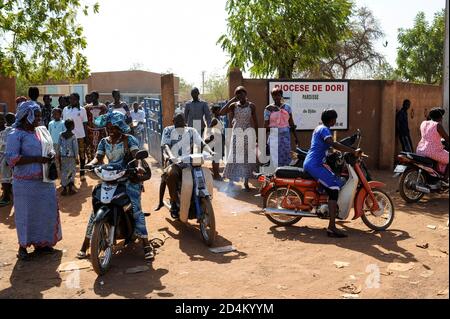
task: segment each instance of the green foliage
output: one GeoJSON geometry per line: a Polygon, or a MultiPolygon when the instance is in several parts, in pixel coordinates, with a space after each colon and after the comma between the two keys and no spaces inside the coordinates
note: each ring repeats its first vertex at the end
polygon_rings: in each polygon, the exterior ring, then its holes
{"type": "Polygon", "coordinates": [[[208,99],[206,99],[210,102],[217,102],[222,101],[228,98],[228,81],[226,76],[224,75],[214,74],[210,76],[209,75],[205,83],[205,88],[208,94],[208,99]]]}
{"type": "Polygon", "coordinates": [[[400,29],[398,37],[399,45],[397,58],[398,72],[403,79],[413,82],[421,83],[436,84],[442,83],[445,30],[445,11],[441,10],[435,14],[433,22],[431,24],[427,21],[424,13],[420,12],[416,15],[414,26],[409,29],[400,29]]]}
{"type": "Polygon", "coordinates": [[[400,80],[401,78],[396,70],[387,62],[382,62],[375,71],[373,75],[373,79],[378,80],[400,80]]]}
{"type": "Polygon", "coordinates": [[[179,80],[179,95],[178,100],[181,102],[186,101],[191,99],[191,91],[194,86],[193,84],[188,82],[184,79],[180,77],[179,80]]]}
{"type": "Polygon", "coordinates": [[[218,41],[224,51],[230,55],[229,66],[238,67],[244,70],[248,68],[253,76],[271,76],[275,74],[280,78],[290,78],[294,69],[302,71],[317,63],[323,58],[330,57],[333,51],[332,46],[344,36],[348,30],[348,21],[351,14],[352,2],[347,0],[228,0],[226,7],[228,14],[228,27],[227,34],[222,35],[218,41]]]}
{"type": "Polygon", "coordinates": [[[7,76],[23,76],[26,80],[37,83],[49,80],[67,79],[73,81],[81,80],[88,77],[89,71],[86,58],[81,52],[87,45],[86,40],[83,35],[83,29],[76,21],[77,13],[88,15],[90,7],[93,13],[98,13],[99,5],[88,6],[80,4],[80,0],[0,0],[0,74],[7,76]]]}

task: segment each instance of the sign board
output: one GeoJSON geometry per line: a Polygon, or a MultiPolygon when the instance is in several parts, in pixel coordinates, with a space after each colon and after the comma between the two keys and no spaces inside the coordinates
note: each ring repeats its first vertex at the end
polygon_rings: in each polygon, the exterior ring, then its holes
{"type": "Polygon", "coordinates": [[[269,103],[274,103],[270,93],[274,87],[282,87],[285,103],[291,106],[294,121],[297,126],[297,130],[314,130],[317,126],[321,124],[321,114],[326,108],[334,108],[338,114],[337,125],[331,128],[335,130],[347,130],[349,126],[348,121],[349,97],[349,85],[348,81],[315,81],[293,80],[289,81],[279,80],[269,80],[269,103]]]}

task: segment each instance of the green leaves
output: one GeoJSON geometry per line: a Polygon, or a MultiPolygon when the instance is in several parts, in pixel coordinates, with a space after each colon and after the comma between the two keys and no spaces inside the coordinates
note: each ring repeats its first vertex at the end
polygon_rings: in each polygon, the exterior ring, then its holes
{"type": "Polygon", "coordinates": [[[270,76],[275,74],[282,78],[290,78],[294,69],[306,69],[310,63],[317,62],[322,58],[329,56],[331,51],[331,46],[344,36],[347,30],[347,22],[351,13],[352,3],[346,0],[244,0],[237,1],[228,0],[226,8],[229,15],[227,33],[219,38],[218,43],[230,56],[229,65],[249,70],[255,76],[270,76]]]}
{"type": "Polygon", "coordinates": [[[431,24],[427,21],[424,13],[420,12],[416,15],[414,26],[410,29],[400,29],[398,39],[400,46],[397,52],[397,63],[398,69],[397,71],[402,78],[412,82],[434,84],[438,84],[442,83],[445,30],[445,11],[441,10],[435,14],[434,19],[431,24]]]}
{"type": "MultiPolygon", "coordinates": [[[[77,0],[0,0],[0,73],[6,76],[15,76],[20,75],[24,80],[37,83],[52,80],[62,79],[72,81],[82,80],[89,75],[89,69],[86,58],[80,51],[86,47],[86,40],[83,35],[83,28],[75,22],[78,11],[87,16],[90,6],[83,5],[77,0]]],[[[99,6],[97,2],[92,8],[94,13],[99,13],[99,6]]]]}

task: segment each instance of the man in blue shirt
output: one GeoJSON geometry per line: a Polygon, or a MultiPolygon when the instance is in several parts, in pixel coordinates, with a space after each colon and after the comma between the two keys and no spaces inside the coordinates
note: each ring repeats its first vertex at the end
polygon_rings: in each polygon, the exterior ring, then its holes
{"type": "Polygon", "coordinates": [[[328,236],[340,238],[348,236],[336,228],[335,222],[337,210],[337,202],[340,190],[343,185],[342,180],[331,171],[324,166],[327,150],[331,147],[342,152],[352,153],[359,157],[362,151],[359,149],[355,150],[340,143],[333,140],[332,134],[330,128],[335,125],[338,115],[336,111],[332,109],[326,109],[321,116],[321,120],[323,124],[316,127],[313,133],[311,143],[311,147],[304,162],[304,169],[315,179],[324,186],[329,196],[329,201],[328,203],[330,219],[327,231],[328,236]]]}

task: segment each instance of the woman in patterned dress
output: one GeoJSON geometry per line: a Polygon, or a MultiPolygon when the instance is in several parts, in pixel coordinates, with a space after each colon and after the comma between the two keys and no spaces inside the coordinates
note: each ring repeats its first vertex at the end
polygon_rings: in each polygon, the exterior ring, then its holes
{"type": "Polygon", "coordinates": [[[43,164],[48,163],[50,159],[42,156],[42,145],[35,130],[39,125],[41,118],[40,106],[32,101],[20,103],[17,111],[15,127],[7,137],[6,156],[9,165],[13,170],[13,193],[14,199],[15,221],[18,236],[19,246],[18,259],[25,259],[29,257],[27,247],[34,245],[36,252],[51,253],[57,242],[62,239],[62,235],[57,200],[55,184],[43,181],[43,164]]]}
{"type": "Polygon", "coordinates": [[[296,131],[296,127],[293,120],[291,107],[288,105],[283,103],[283,91],[279,88],[274,88],[271,93],[274,103],[267,106],[264,113],[265,128],[269,134],[268,141],[270,147],[271,163],[275,168],[289,165],[291,161],[290,153],[291,149],[291,141],[290,137],[291,131],[294,136],[297,146],[299,143],[296,131]]]}
{"type": "Polygon", "coordinates": [[[229,179],[231,182],[238,181],[242,178],[244,181],[245,190],[249,191],[249,178],[253,177],[253,173],[257,170],[256,157],[257,129],[258,126],[255,109],[255,105],[247,100],[247,90],[242,86],[238,86],[235,91],[235,96],[220,110],[220,115],[229,114],[232,125],[232,136],[230,146],[230,150],[224,173],[224,177],[229,179]]]}
{"type": "Polygon", "coordinates": [[[445,179],[448,184],[449,170],[448,166],[449,162],[449,152],[445,150],[443,145],[441,142],[441,138],[445,139],[448,144],[449,140],[449,137],[442,124],[443,117],[445,110],[441,108],[435,108],[429,112],[429,120],[423,121],[420,127],[421,135],[421,139],[417,147],[416,154],[423,156],[428,157],[438,162],[439,166],[438,169],[445,174],[445,179]]]}

